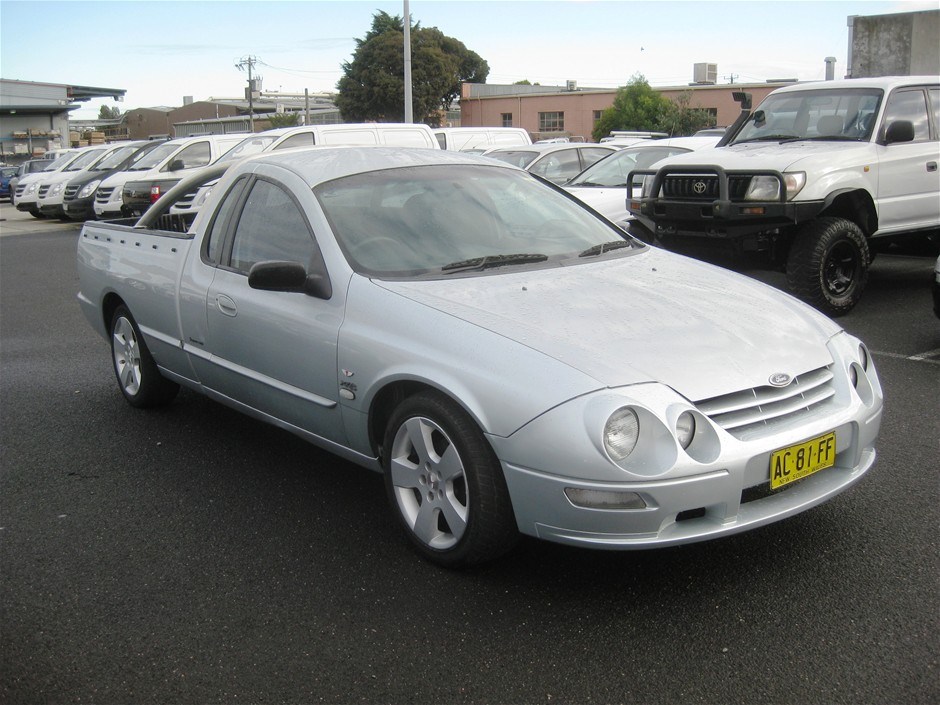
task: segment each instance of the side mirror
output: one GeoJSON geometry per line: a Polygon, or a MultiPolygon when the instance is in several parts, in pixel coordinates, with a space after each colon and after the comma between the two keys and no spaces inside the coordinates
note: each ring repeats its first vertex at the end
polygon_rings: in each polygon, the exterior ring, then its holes
{"type": "Polygon", "coordinates": [[[171,161],[168,167],[168,171],[176,171],[185,169],[185,165],[183,161],[178,159],[171,161]]]}
{"type": "Polygon", "coordinates": [[[298,262],[274,261],[262,261],[254,264],[249,271],[248,282],[251,288],[260,290],[302,293],[318,298],[325,299],[331,298],[332,291],[329,279],[324,275],[318,273],[308,274],[304,265],[298,262]]]}
{"type": "Polygon", "coordinates": [[[914,140],[914,132],[913,123],[908,120],[898,120],[889,124],[887,127],[884,140],[886,145],[896,143],[910,142],[914,140]]]}

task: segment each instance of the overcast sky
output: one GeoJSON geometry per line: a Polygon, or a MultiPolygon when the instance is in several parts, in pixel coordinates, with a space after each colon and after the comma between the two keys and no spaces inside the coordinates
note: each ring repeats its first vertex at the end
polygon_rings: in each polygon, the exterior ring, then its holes
{"type": "MultiPolygon", "coordinates": [[[[242,96],[248,76],[235,67],[242,57],[257,56],[264,90],[332,92],[355,49],[355,38],[365,35],[377,10],[403,15],[403,2],[344,0],[181,2],[164,1],[56,2],[49,0],[0,0],[0,78],[126,89],[122,111],[138,107],[182,104],[184,95],[200,99],[242,96]]],[[[590,0],[544,2],[410,0],[412,19],[458,39],[490,63],[489,83],[512,83],[523,79],[557,86],[574,79],[582,87],[618,87],[640,72],[653,85],[682,85],[691,81],[694,62],[717,63],[719,83],[762,81],[774,78],[823,79],[826,56],[836,56],[836,77],[844,76],[847,61],[848,15],[875,15],[937,8],[937,1],[737,1],[657,2],[590,0]]],[[[94,118],[100,105],[115,103],[98,99],[72,114],[78,118],[94,118]]]]}

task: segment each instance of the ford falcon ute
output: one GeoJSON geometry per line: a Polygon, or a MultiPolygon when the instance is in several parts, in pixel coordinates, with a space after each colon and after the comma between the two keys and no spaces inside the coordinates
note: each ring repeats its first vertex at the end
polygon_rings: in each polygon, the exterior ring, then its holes
{"type": "Polygon", "coordinates": [[[813,308],[757,281],[641,243],[567,193],[515,167],[474,155],[437,150],[326,147],[254,156],[200,177],[219,180],[191,226],[167,214],[174,200],[198,186],[195,179],[181,181],[135,224],[86,223],[77,250],[81,307],[91,325],[107,340],[119,391],[135,408],[167,404],[183,385],[384,475],[389,504],[404,534],[421,555],[443,566],[471,565],[499,557],[523,534],[571,545],[604,549],[654,548],[720,537],[770,524],[820,504],[857,483],[874,464],[884,399],[875,366],[865,345],[813,308]]]}

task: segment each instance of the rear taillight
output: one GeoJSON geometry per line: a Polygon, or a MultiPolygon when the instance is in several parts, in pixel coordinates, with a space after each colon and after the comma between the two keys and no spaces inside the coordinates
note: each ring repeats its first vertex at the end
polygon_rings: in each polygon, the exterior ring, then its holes
{"type": "Polygon", "coordinates": [[[150,203],[152,204],[156,202],[160,198],[161,194],[160,186],[156,185],[152,185],[150,191],[150,203]]]}

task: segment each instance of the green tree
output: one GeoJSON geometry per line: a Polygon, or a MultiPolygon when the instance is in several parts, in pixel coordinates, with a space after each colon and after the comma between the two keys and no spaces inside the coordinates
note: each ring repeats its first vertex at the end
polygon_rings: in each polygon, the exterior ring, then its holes
{"type": "Polygon", "coordinates": [[[296,112],[290,113],[273,113],[265,116],[272,128],[292,127],[300,124],[300,114],[296,112]]]}
{"type": "Polygon", "coordinates": [[[591,134],[596,141],[616,130],[639,131],[659,131],[670,110],[670,101],[652,88],[641,74],[633,76],[628,84],[618,90],[612,106],[604,111],[591,134]]]}
{"type": "Polygon", "coordinates": [[[692,91],[685,91],[669,103],[669,108],[661,123],[661,129],[673,136],[686,136],[694,134],[698,130],[715,126],[716,120],[707,110],[690,107],[692,96],[692,91]]]}
{"type": "MultiPolygon", "coordinates": [[[[344,119],[351,121],[402,121],[404,117],[404,27],[402,18],[380,11],[373,18],[372,27],[363,39],[358,39],[352,61],[343,64],[344,75],[337,84],[338,93],[336,103],[344,119]]],[[[422,28],[418,22],[411,27],[412,87],[414,120],[439,125],[440,111],[446,111],[460,95],[462,81],[485,83],[489,68],[487,62],[457,39],[445,35],[436,28],[422,28]]]]}
{"type": "Polygon", "coordinates": [[[117,107],[110,107],[106,105],[102,105],[99,110],[98,119],[106,120],[109,119],[118,119],[121,115],[121,110],[117,107]]]}

